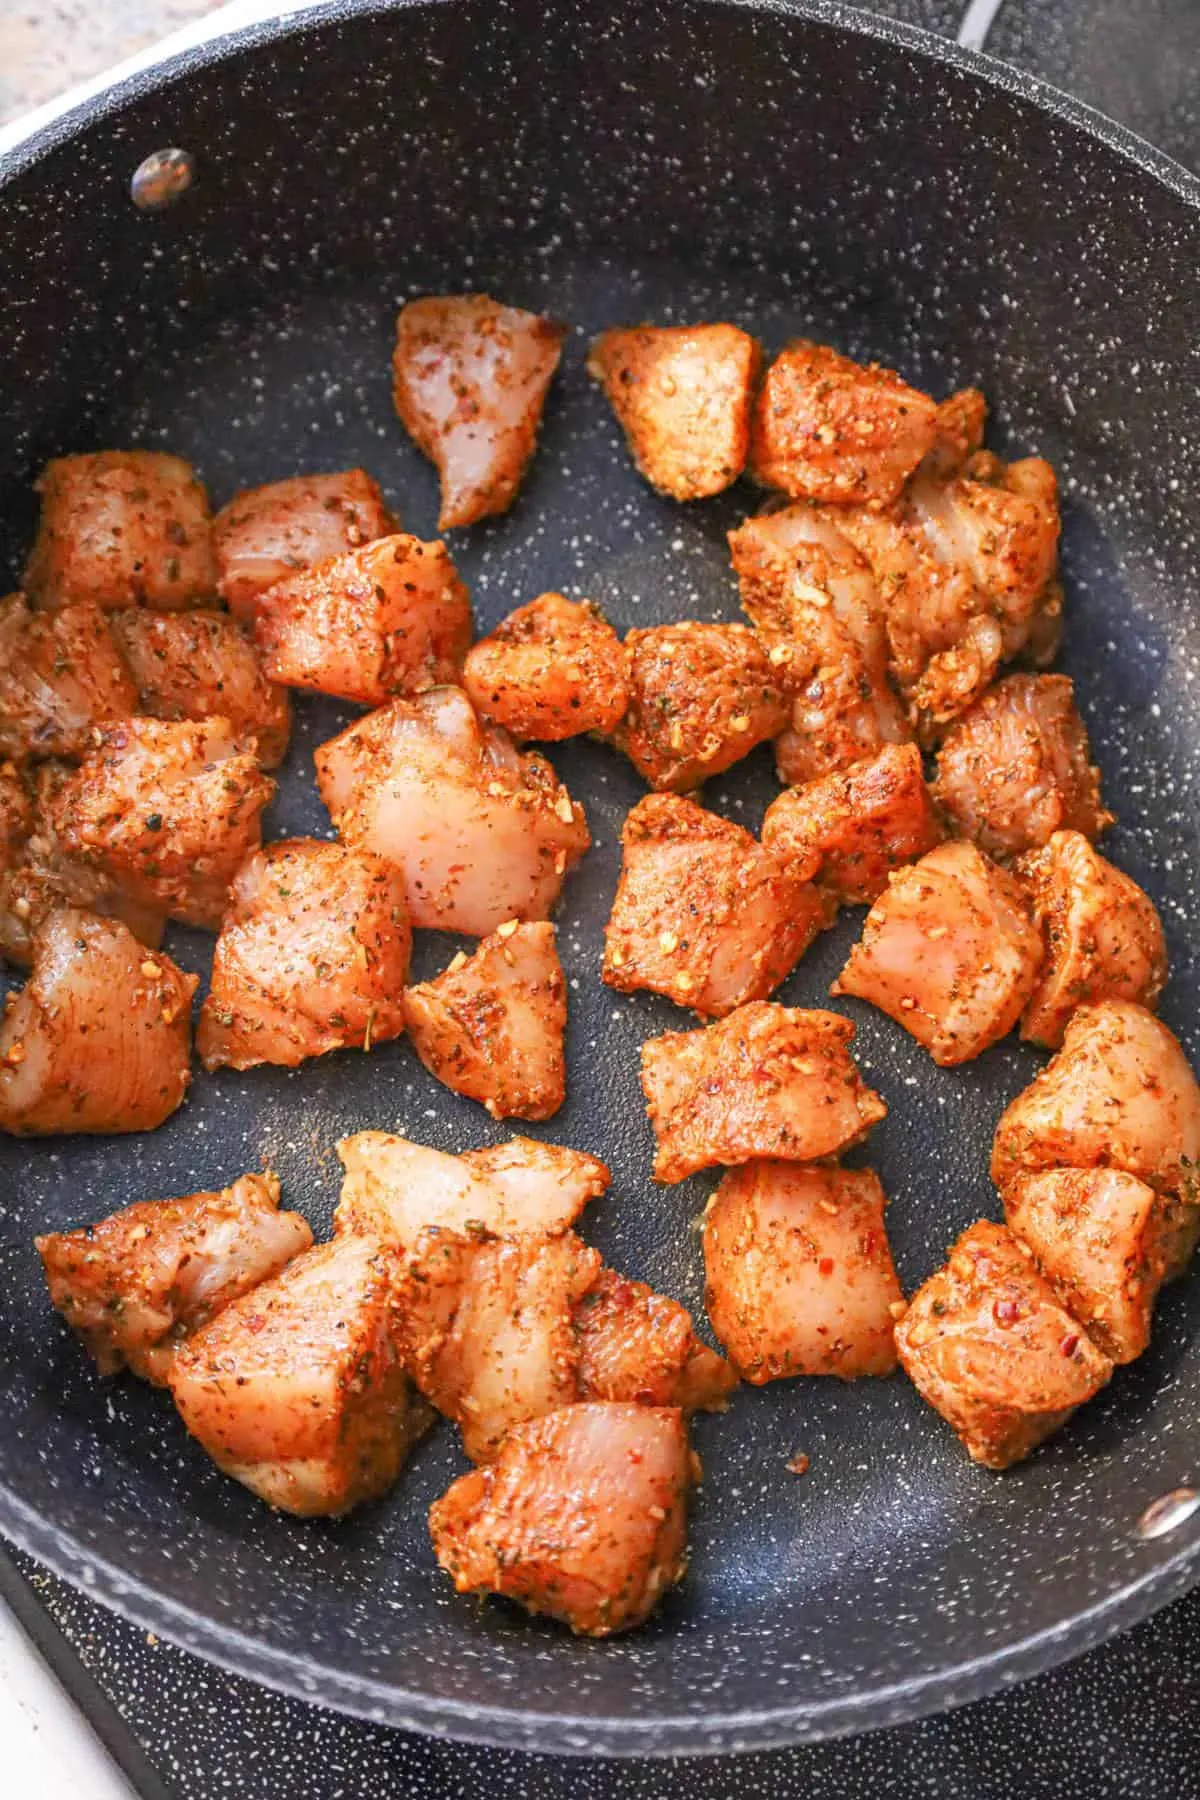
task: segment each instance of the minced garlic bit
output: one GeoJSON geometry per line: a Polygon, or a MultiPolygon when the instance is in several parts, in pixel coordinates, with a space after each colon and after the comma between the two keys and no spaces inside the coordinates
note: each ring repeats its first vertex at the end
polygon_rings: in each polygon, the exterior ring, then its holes
{"type": "Polygon", "coordinates": [[[140,966],[140,971],[142,975],[149,979],[157,978],[161,974],[160,966],[151,959],[145,959],[140,966]]]}
{"type": "Polygon", "coordinates": [[[661,933],[658,940],[659,948],[663,954],[671,954],[678,948],[679,940],[675,932],[669,930],[661,933]]]}
{"type": "Polygon", "coordinates": [[[446,973],[451,974],[456,973],[467,965],[468,958],[465,952],[461,950],[455,954],[447,968],[446,973]]]}
{"type": "Polygon", "coordinates": [[[508,938],[512,936],[518,928],[520,921],[514,918],[505,921],[497,927],[497,935],[502,938],[508,938]]]}

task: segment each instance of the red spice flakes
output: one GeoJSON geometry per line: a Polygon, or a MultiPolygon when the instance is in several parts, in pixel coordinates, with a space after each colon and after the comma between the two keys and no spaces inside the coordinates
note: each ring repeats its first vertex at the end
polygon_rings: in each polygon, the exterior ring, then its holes
{"type": "Polygon", "coordinates": [[[1078,1333],[1065,1335],[1060,1344],[1060,1353],[1065,1357],[1071,1357],[1079,1346],[1080,1338],[1078,1333]]]}
{"type": "Polygon", "coordinates": [[[806,1453],[800,1450],[787,1460],[786,1467],[789,1472],[797,1476],[803,1476],[808,1472],[810,1465],[810,1456],[806,1453]]]}
{"type": "Polygon", "coordinates": [[[1018,1303],[1011,1299],[1003,1298],[995,1301],[992,1308],[993,1316],[997,1324],[1003,1327],[1007,1327],[1016,1323],[1021,1315],[1018,1303]]]}
{"type": "Polygon", "coordinates": [[[834,1262],[832,1257],[826,1256],[820,1259],[818,1263],[818,1270],[821,1275],[825,1277],[832,1275],[834,1268],[834,1262]]]}

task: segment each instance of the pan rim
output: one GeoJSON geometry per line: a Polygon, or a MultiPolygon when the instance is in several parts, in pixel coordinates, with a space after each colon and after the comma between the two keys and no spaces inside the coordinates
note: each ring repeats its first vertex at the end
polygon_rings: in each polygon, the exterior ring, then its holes
{"type": "MultiPolygon", "coordinates": [[[[659,1758],[723,1754],[807,1744],[912,1721],[983,1698],[1098,1646],[1178,1597],[1200,1580],[1200,1539],[1164,1555],[1166,1542],[1142,1547],[1151,1565],[1085,1609],[1012,1644],[862,1693],[737,1712],[633,1718],[618,1714],[572,1715],[429,1696],[376,1678],[351,1675],[215,1623],[88,1550],[64,1528],[41,1518],[9,1488],[0,1483],[0,1530],[10,1542],[122,1616],[219,1666],[300,1699],[396,1728],[540,1754],[659,1758]]],[[[1022,101],[1091,137],[1200,214],[1200,178],[1130,130],[1036,76],[919,28],[831,0],[695,0],[699,5],[795,18],[895,46],[1022,101]]],[[[221,32],[204,43],[175,51],[77,102],[0,154],[0,202],[8,186],[92,124],[219,62],[347,20],[453,4],[455,0],[319,0],[304,9],[221,32]]]]}

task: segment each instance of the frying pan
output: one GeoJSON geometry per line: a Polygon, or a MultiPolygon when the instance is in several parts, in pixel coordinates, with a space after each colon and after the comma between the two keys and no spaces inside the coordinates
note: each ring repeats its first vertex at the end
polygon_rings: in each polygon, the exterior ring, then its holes
{"type": "MultiPolygon", "coordinates": [[[[1174,962],[1163,1014],[1195,1058],[1200,663],[1195,272],[1200,263],[1200,183],[1053,90],[901,28],[826,4],[541,5],[540,0],[458,0],[394,5],[346,2],[237,35],[111,90],[10,156],[0,185],[0,561],[15,578],[33,523],[31,477],[50,455],[103,446],[168,446],[196,462],[219,504],[241,485],[361,462],[378,476],[412,530],[434,535],[435,481],[391,417],[387,365],[394,307],[419,291],[481,288],[562,317],[574,328],[532,473],[512,514],[453,539],[482,626],[549,586],[592,596],[624,628],[680,617],[737,617],[724,532],[756,504],[748,488],[687,509],[656,498],[634,472],[581,362],[586,336],[612,321],[733,318],[774,346],[799,331],[881,359],[939,393],[973,380],[992,397],[996,448],[1047,454],[1065,478],[1066,655],[1119,821],[1108,852],[1158,899],[1174,962]],[[168,146],[191,152],[198,179],[167,211],[133,208],[127,183],[144,156],[168,146]]],[[[974,1468],[905,1381],[777,1383],[694,1428],[707,1475],[694,1512],[690,1577],[642,1633],[596,1645],[505,1608],[454,1599],[427,1546],[425,1509],[463,1465],[448,1429],[425,1441],[390,1497],[340,1523],[275,1517],[206,1462],[155,1391],[96,1379],[48,1306],[29,1239],[142,1197],[189,1192],[270,1162],[292,1203],[325,1227],[337,1190],[336,1137],[378,1124],[455,1151],[506,1133],[428,1078],[403,1042],[283,1071],[199,1079],[185,1107],[154,1135],[0,1147],[3,1431],[0,1435],[0,1527],[39,1558],[146,1626],[252,1677],[383,1722],[538,1750],[650,1754],[725,1750],[814,1739],[911,1717],[983,1694],[1094,1644],[1184,1590],[1200,1563],[1200,1514],[1147,1538],[1138,1520],[1200,1466],[1200,1280],[1165,1297],[1151,1349],[1032,1461],[1001,1477],[974,1468]],[[798,1449],[812,1460],[802,1480],[784,1466],[798,1449]]],[[[696,1218],[712,1181],[656,1191],[637,1072],[639,1042],[682,1019],[665,1001],[611,995],[596,978],[623,817],[642,789],[630,769],[605,747],[581,740],[552,752],[598,842],[565,891],[559,936],[571,992],[569,1100],[540,1134],[605,1156],[615,1181],[584,1227],[612,1262],[703,1310],[696,1218]]],[[[892,1022],[852,1003],[863,1065],[892,1108],[865,1154],[883,1175],[901,1278],[913,1288],[964,1224],[997,1208],[986,1166],[993,1121],[1041,1060],[1012,1041],[961,1070],[938,1071],[892,1022]]],[[[303,701],[270,832],[329,831],[312,789],[310,752],[348,713],[303,701]]],[[[776,784],[762,751],[709,787],[709,803],[754,827],[776,784]]],[[[781,993],[790,1004],[820,1004],[860,920],[849,915],[809,953],[781,993]]],[[[443,967],[455,944],[425,934],[417,973],[443,967]]],[[[211,946],[180,931],[174,953],[201,972],[211,946]]]]}

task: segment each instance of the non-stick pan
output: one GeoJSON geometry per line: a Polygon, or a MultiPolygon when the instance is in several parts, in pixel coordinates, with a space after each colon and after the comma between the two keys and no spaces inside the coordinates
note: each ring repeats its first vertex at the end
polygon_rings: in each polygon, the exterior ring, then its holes
{"type": "MultiPolygon", "coordinates": [[[[1196,268],[1200,265],[1200,185],[1143,145],[1045,87],[919,35],[833,6],[456,0],[393,6],[350,2],[240,35],[131,82],[45,132],[8,161],[0,188],[0,563],[15,582],[33,522],[32,476],[55,453],[105,446],[166,446],[195,461],[219,503],[241,485],[360,462],[379,477],[412,530],[434,535],[435,481],[391,415],[387,356],[395,306],[420,291],[482,289],[566,319],[573,329],[532,474],[511,514],[453,539],[483,626],[550,586],[592,596],[623,629],[678,617],[737,617],[724,532],[756,504],[748,487],[688,508],[656,498],[635,473],[582,363],[587,335],[615,321],[733,318],[774,346],[798,331],[883,360],[939,393],[975,381],[991,396],[996,447],[1050,456],[1065,478],[1066,654],[1118,822],[1108,850],[1162,907],[1174,965],[1163,1014],[1195,1056],[1200,690],[1196,268]],[[130,203],[129,178],[146,155],[171,146],[195,158],[196,181],[169,209],[145,214],[130,203]]],[[[907,1382],[799,1381],[741,1393],[729,1415],[696,1423],[706,1476],[695,1511],[690,1577],[645,1631],[607,1643],[574,1642],[555,1625],[453,1598],[426,1540],[425,1509],[463,1464],[448,1428],[427,1439],[386,1501],[336,1524],[276,1517],[205,1461],[159,1392],[97,1378],[48,1306],[29,1238],[140,1198],[215,1186],[267,1160],[320,1228],[337,1193],[336,1137],[375,1124],[457,1151],[505,1133],[435,1083],[401,1042],[281,1071],[199,1078],[184,1109],[151,1136],[6,1144],[0,1152],[3,1429],[0,1433],[0,1526],[39,1557],[147,1626],[247,1674],[337,1707],[408,1726],[541,1750],[655,1754],[810,1740],[945,1708],[1047,1666],[1143,1616],[1188,1585],[1200,1563],[1200,1514],[1155,1537],[1138,1530],[1145,1509],[1200,1474],[1200,1276],[1165,1297],[1152,1348],[1032,1461],[1004,1476],[976,1469],[907,1382]]],[[[584,1228],[615,1263],[703,1310],[696,1220],[712,1183],[655,1190],[636,1065],[641,1040],[682,1020],[665,1001],[615,996],[598,983],[601,931],[616,880],[618,828],[641,785],[614,752],[581,740],[553,756],[588,808],[597,846],[568,884],[559,926],[571,997],[569,1101],[539,1133],[604,1155],[616,1178],[584,1228]]],[[[997,1208],[986,1172],[992,1124],[1040,1059],[1011,1041],[964,1068],[940,1072],[889,1020],[852,1004],[864,1064],[892,1108],[869,1150],[891,1196],[891,1231],[906,1286],[928,1274],[962,1225],[997,1208]]],[[[310,751],[348,716],[330,703],[304,700],[270,831],[329,830],[312,788],[310,751]]],[[[710,803],[753,826],[776,785],[763,751],[711,786],[710,803]]],[[[782,997],[818,1005],[860,921],[850,915],[802,961],[782,997]]],[[[417,969],[442,967],[454,946],[426,934],[417,969]]],[[[203,971],[211,943],[181,932],[179,958],[203,971]]]]}

